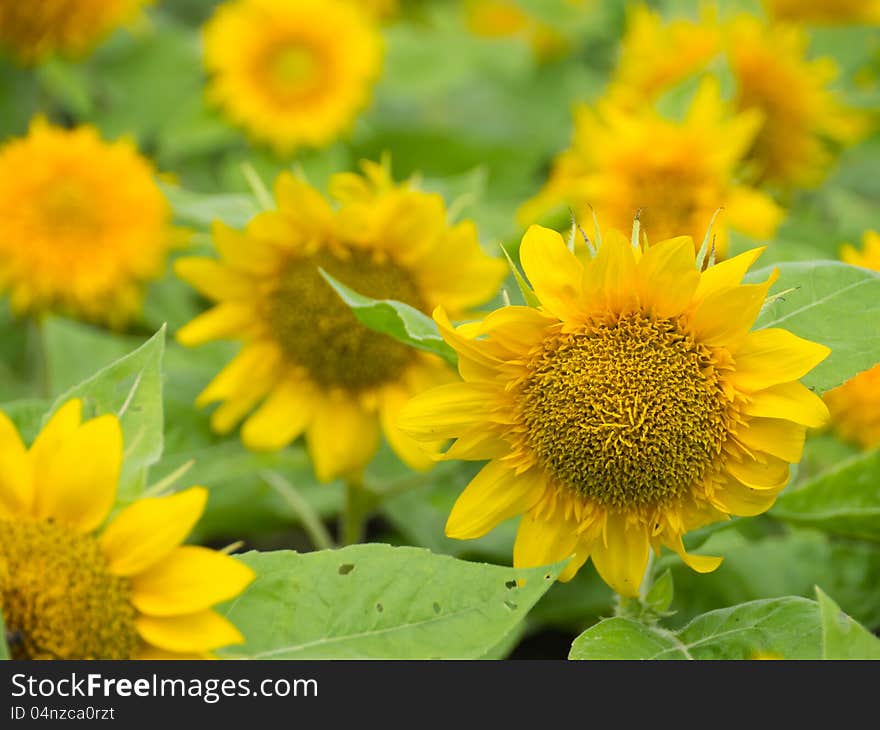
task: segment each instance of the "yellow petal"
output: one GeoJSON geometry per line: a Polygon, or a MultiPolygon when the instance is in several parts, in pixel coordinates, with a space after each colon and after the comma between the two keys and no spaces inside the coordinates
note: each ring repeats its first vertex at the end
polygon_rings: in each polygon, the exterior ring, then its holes
{"type": "Polygon", "coordinates": [[[215,247],[225,263],[244,272],[256,274],[265,274],[271,271],[277,265],[278,255],[270,244],[239,232],[218,221],[212,227],[212,236],[215,247]]]}
{"type": "Polygon", "coordinates": [[[134,658],[134,659],[147,661],[154,660],[162,661],[175,660],[185,660],[189,661],[196,660],[208,660],[217,658],[207,652],[172,652],[147,645],[143,645],[134,658]]]}
{"type": "Polygon", "coordinates": [[[457,459],[462,460],[485,460],[499,458],[510,453],[510,445],[499,435],[487,430],[482,426],[477,426],[466,431],[453,443],[442,457],[447,460],[457,459]]]}
{"type": "Polygon", "coordinates": [[[194,613],[238,595],[255,577],[254,572],[240,561],[222,553],[199,546],[184,546],[176,548],[162,560],[132,578],[132,603],[138,611],[153,616],[169,616],[194,613]]]}
{"type": "Polygon", "coordinates": [[[271,376],[281,358],[281,354],[278,347],[272,343],[264,342],[254,342],[246,345],[214,378],[196,400],[196,405],[200,407],[235,396],[241,392],[247,391],[254,380],[275,380],[271,376]]]}
{"type": "Polygon", "coordinates": [[[504,355],[508,358],[522,357],[546,337],[550,326],[558,321],[539,310],[532,307],[520,306],[506,306],[489,313],[478,328],[478,335],[488,335],[492,344],[504,348],[504,355]]]}
{"type": "Polygon", "coordinates": [[[491,345],[484,341],[478,341],[466,335],[468,329],[478,330],[480,323],[475,323],[476,327],[472,328],[462,327],[454,328],[443,308],[439,306],[433,311],[433,318],[438,327],[438,331],[446,342],[455,349],[459,356],[459,372],[466,381],[481,380],[494,380],[498,368],[504,363],[490,352],[491,345]]]}
{"type": "Polygon", "coordinates": [[[163,497],[140,499],[120,512],[105,530],[100,540],[111,574],[122,576],[134,576],[165,557],[184,541],[203,513],[209,492],[203,487],[192,487],[175,494],[163,497]]]}
{"type": "Polygon", "coordinates": [[[712,501],[718,508],[729,514],[739,516],[754,516],[765,512],[771,508],[778,496],[778,491],[749,488],[730,477],[714,494],[712,501]]]}
{"type": "Polygon", "coordinates": [[[354,475],[367,465],[379,447],[379,428],[377,416],[363,410],[361,406],[342,397],[326,398],[316,409],[315,415],[306,432],[307,446],[316,476],[322,482],[328,482],[338,477],[354,475]]]}
{"type": "Polygon", "coordinates": [[[694,244],[692,238],[687,235],[658,243],[647,250],[638,265],[639,291],[643,306],[651,307],[658,317],[671,317],[681,313],[688,306],[699,283],[700,275],[695,266],[694,244]]]}
{"type": "Polygon", "coordinates": [[[737,389],[747,392],[757,391],[801,378],[827,357],[831,350],[826,346],[803,339],[783,329],[770,328],[758,330],[747,335],[735,353],[736,370],[731,376],[731,381],[737,389]]]}
{"type": "Polygon", "coordinates": [[[770,418],[754,418],[746,423],[739,426],[736,433],[737,439],[752,452],[765,452],[791,463],[796,463],[801,460],[806,434],[806,427],[802,425],[785,420],[770,418]]]}
{"type": "Polygon", "coordinates": [[[597,570],[602,578],[614,591],[623,596],[630,597],[637,597],[647,564],[649,548],[648,536],[644,527],[627,524],[626,516],[619,513],[608,513],[604,536],[604,541],[598,541],[592,546],[591,557],[597,570]]]}
{"type": "Polygon", "coordinates": [[[252,307],[248,304],[236,302],[224,302],[201,314],[180,329],[176,337],[178,342],[187,346],[194,346],[218,339],[237,339],[243,336],[253,325],[255,317],[252,307]]]}
{"type": "Polygon", "coordinates": [[[767,247],[757,247],[742,253],[732,258],[716,264],[702,272],[699,284],[694,295],[694,300],[701,301],[711,294],[738,286],[749,269],[761,254],[765,251],[767,247]]]}
{"type": "Polygon", "coordinates": [[[577,318],[580,313],[581,280],[583,272],[583,265],[567,247],[561,236],[555,231],[536,225],[531,225],[522,240],[519,255],[523,268],[538,298],[547,311],[564,320],[577,318]]]}
{"type": "Polygon", "coordinates": [[[730,226],[754,238],[765,239],[773,236],[784,216],[784,210],[767,194],[756,189],[743,186],[733,186],[729,192],[725,205],[725,215],[730,226]]]}
{"type": "Polygon", "coordinates": [[[677,536],[676,539],[667,543],[679,556],[685,564],[693,570],[702,574],[711,572],[718,568],[723,561],[723,557],[711,556],[707,556],[687,553],[682,542],[681,536],[677,536]]]}
{"type": "Polygon", "coordinates": [[[204,296],[215,301],[253,296],[253,287],[247,279],[233,269],[216,260],[203,257],[181,257],[174,262],[175,273],[182,279],[191,285],[204,296]]]}
{"type": "Polygon", "coordinates": [[[421,471],[431,468],[435,462],[433,456],[438,454],[443,441],[428,441],[423,445],[399,427],[400,415],[410,399],[409,393],[401,387],[389,387],[382,393],[379,409],[380,424],[383,432],[390,446],[401,460],[413,469],[421,471]]]}
{"type": "Polygon", "coordinates": [[[771,490],[780,490],[787,483],[789,476],[789,464],[780,458],[772,456],[762,456],[760,461],[743,454],[741,461],[734,458],[728,459],[725,467],[727,472],[743,484],[756,489],[771,490]]]}
{"type": "Polygon", "coordinates": [[[499,397],[499,388],[495,384],[458,382],[440,386],[413,397],[404,407],[398,419],[398,425],[403,431],[419,441],[435,441],[458,437],[468,428],[474,425],[486,423],[489,419],[494,400],[499,397]]]}
{"type": "Polygon", "coordinates": [[[138,632],[145,641],[158,648],[176,652],[203,652],[234,644],[244,644],[244,638],[231,622],[210,610],[185,615],[161,617],[139,615],[135,621],[138,632]]]}
{"type": "Polygon", "coordinates": [[[35,513],[40,520],[50,518],[83,532],[88,532],[98,527],[108,515],[115,500],[123,449],[123,439],[118,417],[108,414],[85,422],[61,444],[46,466],[45,470],[37,475],[35,513]]]}
{"type": "Polygon", "coordinates": [[[826,424],[830,416],[826,405],[822,399],[798,381],[780,384],[751,394],[743,410],[745,414],[760,417],[785,419],[812,428],[817,428],[826,424]]]}
{"type": "Polygon", "coordinates": [[[31,515],[34,499],[34,480],[32,463],[25,447],[15,426],[5,413],[0,410],[0,520],[9,520],[20,519],[31,515]]]}
{"type": "Polygon", "coordinates": [[[446,536],[458,539],[472,539],[482,536],[504,521],[531,508],[542,495],[545,484],[544,477],[539,469],[534,468],[518,476],[511,467],[498,460],[490,462],[475,476],[455,502],[446,524],[446,536]]]}
{"type": "Polygon", "coordinates": [[[54,413],[36,438],[29,451],[35,473],[38,477],[45,472],[58,450],[79,427],[81,423],[82,404],[79,399],[72,399],[64,404],[54,413]]]}
{"type": "Polygon", "coordinates": [[[630,243],[616,236],[606,236],[595,258],[584,267],[582,277],[582,294],[584,305],[589,307],[606,306],[613,311],[627,311],[637,305],[637,288],[636,263],[633,249],[630,243]]]}
{"type": "Polygon", "coordinates": [[[730,347],[739,343],[753,325],[764,303],[769,287],[776,278],[772,278],[763,284],[744,285],[731,289],[717,291],[709,295],[695,307],[690,322],[690,328],[698,342],[711,346],[725,345],[730,347]]]}
{"type": "Polygon", "coordinates": [[[265,401],[245,422],[241,431],[242,441],[247,448],[256,451],[276,451],[291,443],[305,430],[312,418],[317,406],[317,397],[310,383],[288,379],[273,390],[265,401]]]}
{"type": "MultiPolygon", "coordinates": [[[[520,568],[538,567],[555,563],[576,554],[578,543],[576,525],[565,519],[561,510],[557,509],[549,514],[543,514],[537,520],[532,512],[524,514],[520,522],[514,545],[513,562],[515,567],[520,568]]],[[[577,567],[583,564],[582,559],[577,567]]],[[[571,559],[576,560],[579,556],[571,559]]]]}

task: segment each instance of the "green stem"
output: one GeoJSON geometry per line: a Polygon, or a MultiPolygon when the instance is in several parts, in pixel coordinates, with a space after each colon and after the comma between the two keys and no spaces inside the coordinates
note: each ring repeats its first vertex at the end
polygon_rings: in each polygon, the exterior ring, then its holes
{"type": "Polygon", "coordinates": [[[369,496],[360,480],[351,479],[346,482],[345,491],[345,505],[340,517],[340,526],[339,535],[341,544],[346,545],[358,544],[364,538],[366,518],[369,510],[370,501],[369,496]]]}
{"type": "Polygon", "coordinates": [[[276,472],[264,471],[260,475],[263,480],[283,498],[299,518],[304,529],[315,547],[320,550],[335,548],[333,539],[316,512],[308,501],[304,499],[297,489],[281,475],[276,472]]]}
{"type": "Polygon", "coordinates": [[[648,558],[639,593],[639,600],[642,605],[646,603],[647,596],[653,584],[653,572],[655,557],[653,550],[649,550],[648,554],[648,558]]]}

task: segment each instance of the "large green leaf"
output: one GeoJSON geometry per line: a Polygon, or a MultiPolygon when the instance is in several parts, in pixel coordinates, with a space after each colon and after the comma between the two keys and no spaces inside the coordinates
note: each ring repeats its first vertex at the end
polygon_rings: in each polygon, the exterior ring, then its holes
{"type": "Polygon", "coordinates": [[[795,490],[784,492],[779,498],[770,513],[774,517],[795,524],[815,527],[838,535],[880,541],[880,449],[859,454],[808,481],[795,490]]]}
{"type": "Polygon", "coordinates": [[[842,611],[833,600],[817,587],[816,592],[818,600],[822,624],[823,646],[823,659],[867,659],[880,660],[880,640],[842,611]]]}
{"type": "Polygon", "coordinates": [[[415,348],[436,354],[451,364],[457,364],[457,356],[453,349],[442,339],[433,320],[422,312],[405,303],[392,300],[377,300],[360,294],[341,283],[326,272],[321,270],[322,275],[342,299],[351,309],[360,322],[371,329],[390,336],[399,341],[415,348]]]}
{"type": "Polygon", "coordinates": [[[163,445],[162,363],[165,345],[165,329],[163,328],[135,351],[117,360],[83,382],[71,388],[58,397],[52,407],[51,413],[72,398],[82,398],[84,406],[84,418],[106,413],[114,413],[119,417],[124,437],[124,452],[117,499],[123,503],[134,499],[144,486],[147,468],[161,457],[163,445]]]}
{"type": "Polygon", "coordinates": [[[525,618],[533,604],[548,590],[564,564],[525,570],[461,561],[422,549],[366,543],[341,549],[301,554],[289,551],[243,554],[240,558],[257,572],[257,580],[221,611],[247,636],[247,646],[223,650],[224,656],[261,659],[389,658],[393,659],[478,658],[488,654],[525,618]]]}
{"type": "Polygon", "coordinates": [[[753,659],[768,655],[788,659],[818,659],[821,655],[821,626],[816,603],[804,598],[789,597],[778,599],[760,600],[710,612],[696,618],[677,633],[620,617],[603,620],[580,635],[573,643],[569,659],[753,659]]]}
{"type": "MultiPolygon", "coordinates": [[[[767,306],[758,318],[757,326],[761,328],[780,327],[809,340],[821,343],[831,348],[830,356],[802,379],[805,384],[821,393],[837,386],[880,361],[880,327],[870,325],[880,320],[880,273],[832,261],[779,263],[779,280],[773,287],[776,292],[794,289],[783,297],[767,306]]],[[[767,268],[750,274],[749,280],[764,281],[770,272],[767,268]]]]}

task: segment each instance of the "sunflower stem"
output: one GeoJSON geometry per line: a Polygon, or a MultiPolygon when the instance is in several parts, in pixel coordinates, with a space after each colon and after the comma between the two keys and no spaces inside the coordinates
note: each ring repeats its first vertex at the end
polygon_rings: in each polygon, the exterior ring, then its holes
{"type": "Polygon", "coordinates": [[[345,492],[346,496],[344,508],[340,516],[339,540],[342,545],[349,545],[356,544],[362,541],[365,533],[365,523],[370,501],[362,483],[355,479],[351,479],[346,482],[345,492]]]}
{"type": "Polygon", "coordinates": [[[300,519],[303,528],[316,548],[320,550],[325,549],[331,549],[335,547],[333,539],[318,515],[310,504],[305,500],[297,489],[286,479],[282,475],[272,471],[263,471],[259,475],[271,488],[283,498],[300,519]]]}

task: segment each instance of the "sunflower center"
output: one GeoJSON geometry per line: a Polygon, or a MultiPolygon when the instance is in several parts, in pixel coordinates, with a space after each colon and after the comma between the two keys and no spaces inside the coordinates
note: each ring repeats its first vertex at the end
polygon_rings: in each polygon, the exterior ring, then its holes
{"type": "Polygon", "coordinates": [[[92,235],[98,230],[99,224],[93,212],[95,206],[90,203],[87,193],[80,186],[64,180],[52,182],[43,192],[41,203],[38,207],[38,212],[43,229],[51,236],[69,236],[73,233],[92,235]]]}
{"type": "Polygon", "coordinates": [[[0,520],[0,604],[5,622],[6,638],[14,659],[127,659],[132,657],[139,643],[134,621],[136,612],[131,603],[130,586],[127,579],[111,575],[97,539],[48,522],[13,522],[0,520]]]}
{"type": "Polygon", "coordinates": [[[551,336],[529,362],[529,373],[521,392],[521,412],[525,428],[525,441],[541,463],[561,484],[606,507],[625,508],[662,505],[685,494],[691,487],[700,482],[718,459],[727,430],[727,406],[710,351],[682,332],[673,319],[650,319],[637,312],[601,322],[592,322],[578,332],[551,336]]]}
{"type": "Polygon", "coordinates": [[[394,299],[424,310],[425,306],[415,283],[406,271],[388,259],[378,259],[370,251],[350,250],[344,256],[322,251],[308,257],[291,259],[282,270],[278,285],[268,298],[267,318],[276,340],[290,359],[306,369],[313,381],[324,387],[339,387],[355,392],[372,388],[395,379],[412,361],[415,351],[389,337],[371,330],[360,323],[352,312],[319,273],[319,267],[358,293],[377,299],[394,299]]]}
{"type": "Polygon", "coordinates": [[[318,74],[319,69],[318,60],[313,50],[300,44],[286,44],[278,47],[269,54],[268,63],[269,76],[276,91],[284,95],[304,93],[314,87],[318,74]]]}

